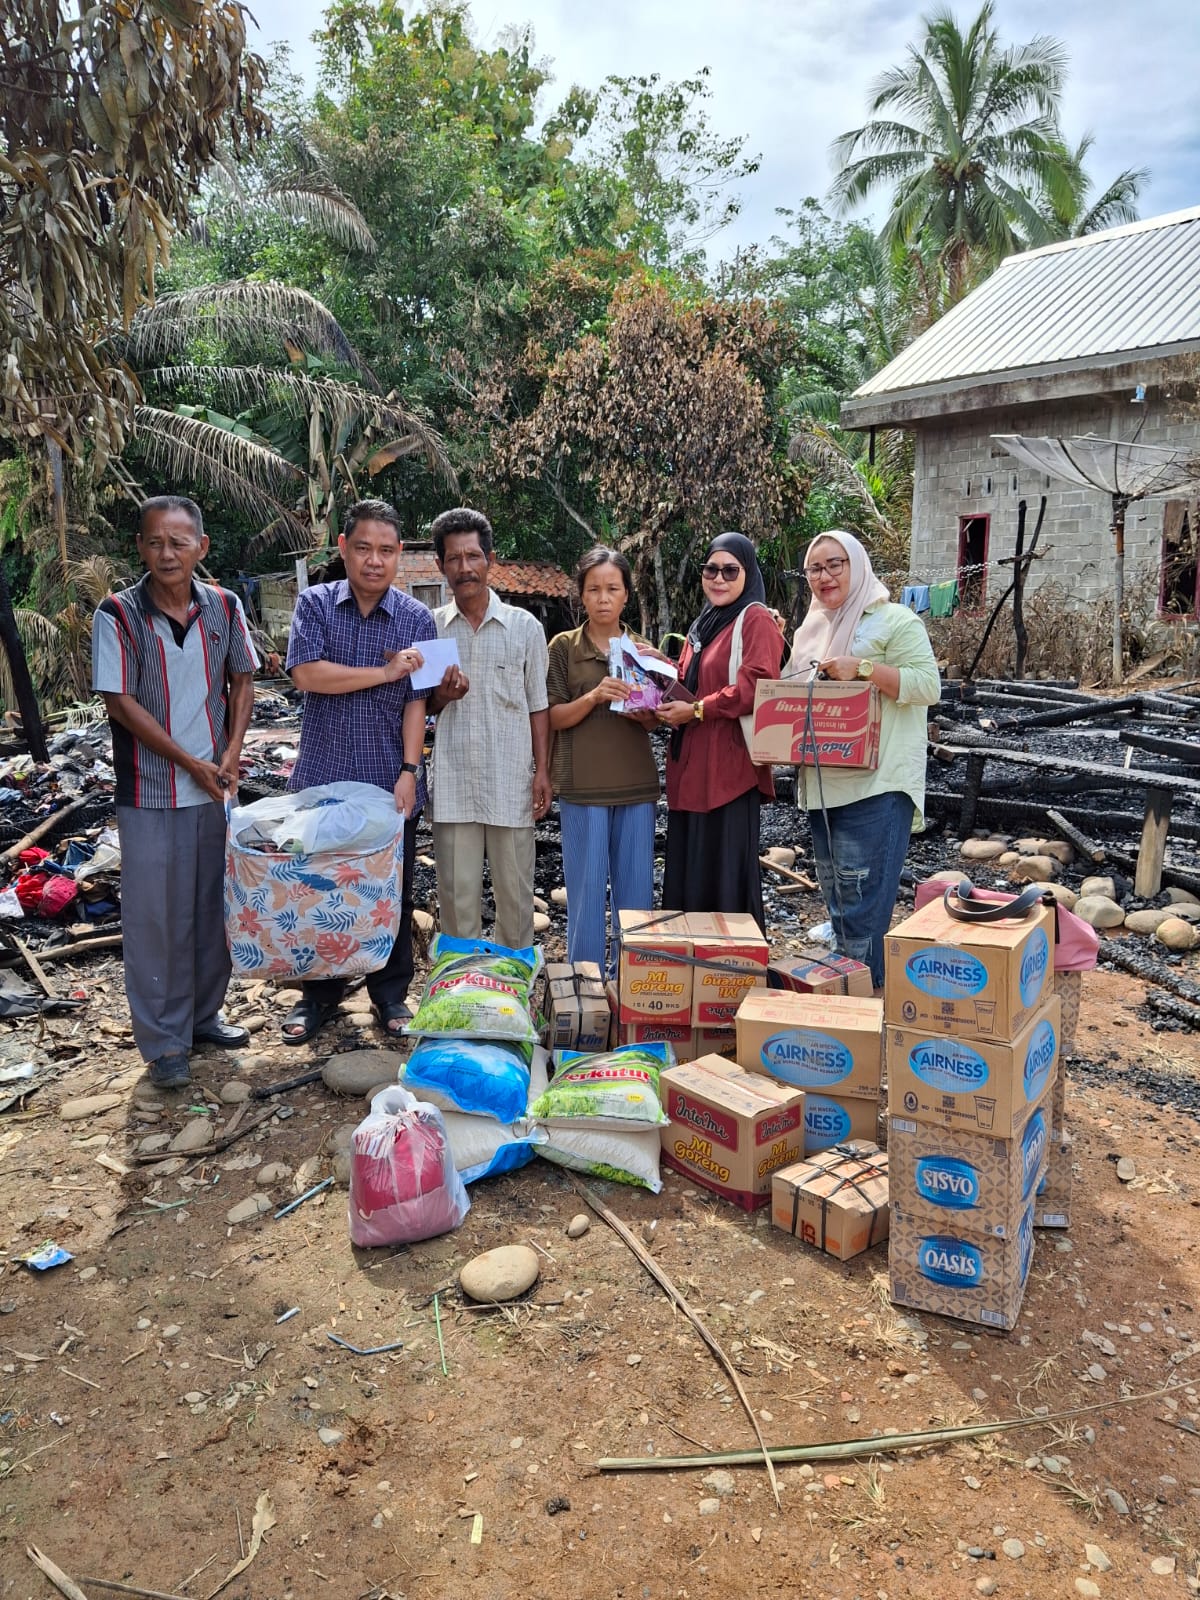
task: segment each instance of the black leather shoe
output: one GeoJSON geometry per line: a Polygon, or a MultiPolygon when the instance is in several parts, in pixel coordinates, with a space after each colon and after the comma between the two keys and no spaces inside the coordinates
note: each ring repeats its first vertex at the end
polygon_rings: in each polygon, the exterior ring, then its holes
{"type": "Polygon", "coordinates": [[[217,1019],[202,1029],[193,1031],[193,1044],[210,1044],[225,1048],[235,1048],[249,1044],[250,1034],[246,1029],[217,1019]]]}

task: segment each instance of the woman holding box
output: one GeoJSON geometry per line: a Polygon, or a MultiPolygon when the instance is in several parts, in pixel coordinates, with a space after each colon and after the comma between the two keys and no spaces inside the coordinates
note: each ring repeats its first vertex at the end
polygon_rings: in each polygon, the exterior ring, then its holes
{"type": "Polygon", "coordinates": [[[610,975],[615,969],[615,937],[612,961],[606,960],[609,909],[648,909],[653,905],[653,850],[659,779],[648,730],[656,724],[653,711],[620,712],[615,708],[631,694],[628,685],[609,675],[609,643],[624,633],[621,617],[632,590],[632,571],[625,555],[598,545],[581,557],[575,577],[586,620],[581,627],[555,636],[549,645],[548,690],[550,725],[555,736],[550,775],[559,802],[564,876],[568,902],[567,961],[592,961],[610,975]]]}
{"type": "Polygon", "coordinates": [[[853,535],[835,529],[812,542],[805,555],[804,574],[813,594],[810,607],[794,639],[788,673],[808,683],[815,674],[837,681],[865,680],[877,685],[881,699],[879,759],[876,769],[801,768],[819,881],[830,912],[839,953],[869,965],[876,990],[884,984],[883,941],[891,920],[912,828],[923,825],[927,739],[926,707],[940,700],[940,680],[930,641],[922,623],[910,609],[890,602],[888,590],[874,573],[866,550],[853,535]]]}
{"type": "Polygon", "coordinates": [[[664,703],[657,717],[673,729],[667,766],[668,830],[662,906],[676,911],[749,913],[761,929],[764,919],[759,852],[761,798],[775,795],[770,767],[752,764],[740,719],[752,713],[758,680],[778,676],[783,643],[777,623],[765,602],[765,588],[752,542],[743,535],[730,532],[714,540],[701,572],[705,604],[690,630],[679,662],[681,682],[693,699],[664,703]]]}

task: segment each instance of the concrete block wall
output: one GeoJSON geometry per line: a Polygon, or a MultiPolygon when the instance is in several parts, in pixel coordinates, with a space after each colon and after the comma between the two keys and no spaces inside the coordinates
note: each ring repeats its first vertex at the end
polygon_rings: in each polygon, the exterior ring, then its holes
{"type": "MultiPolygon", "coordinates": [[[[1162,404],[1133,405],[1127,394],[1026,406],[940,418],[917,424],[910,573],[914,581],[939,581],[954,574],[960,517],[986,515],[990,517],[988,561],[1014,554],[1019,499],[1027,500],[1027,541],[1035,522],[1041,495],[1049,501],[1038,547],[1054,546],[1051,554],[1032,565],[1029,588],[1053,579],[1063,585],[1075,602],[1083,604],[1112,593],[1111,501],[1107,495],[1066,484],[1021,467],[992,440],[994,434],[1071,437],[1091,433],[1130,440],[1145,414],[1139,443],[1184,447],[1200,459],[1200,423],[1173,418],[1162,404]]],[[[1158,571],[1165,501],[1158,499],[1133,503],[1128,509],[1125,540],[1127,584],[1148,568],[1158,571]]],[[[1009,581],[1010,567],[988,571],[984,603],[998,597],[1009,581]]]]}

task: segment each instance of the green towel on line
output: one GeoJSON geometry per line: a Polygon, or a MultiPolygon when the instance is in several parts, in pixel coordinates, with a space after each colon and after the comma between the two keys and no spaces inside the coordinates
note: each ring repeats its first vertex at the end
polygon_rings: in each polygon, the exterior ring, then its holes
{"type": "Polygon", "coordinates": [[[956,579],[930,586],[929,593],[929,607],[931,618],[945,618],[952,615],[958,604],[958,585],[956,579]]]}

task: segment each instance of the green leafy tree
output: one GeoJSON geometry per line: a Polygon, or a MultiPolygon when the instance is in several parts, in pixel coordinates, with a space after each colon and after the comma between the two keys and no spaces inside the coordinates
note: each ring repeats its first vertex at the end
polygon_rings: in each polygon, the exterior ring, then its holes
{"type": "Polygon", "coordinates": [[[973,260],[990,264],[1024,245],[1042,243],[1050,236],[1043,207],[1068,206],[1080,180],[1062,142],[1057,117],[1067,62],[1062,43],[1042,34],[1023,45],[1004,47],[993,25],[994,5],[988,0],[964,32],[951,10],[939,8],[924,18],[921,47],[910,46],[907,60],[876,79],[868,100],[869,122],[840,136],[831,147],[837,173],[831,192],[840,209],[849,210],[882,185],[891,188],[890,212],[883,229],[885,240],[911,244],[924,239],[944,254],[952,300],[969,285],[973,260]]]}
{"type": "Polygon", "coordinates": [[[1151,176],[1148,167],[1124,169],[1093,199],[1095,184],[1086,170],[1086,160],[1094,143],[1094,135],[1087,133],[1074,148],[1064,146],[1064,157],[1074,174],[1074,181],[1068,190],[1053,197],[1048,196],[1044,207],[1047,230],[1054,239],[1078,238],[1089,234],[1136,221],[1138,217],[1138,202],[1142,187],[1151,176]]]}

